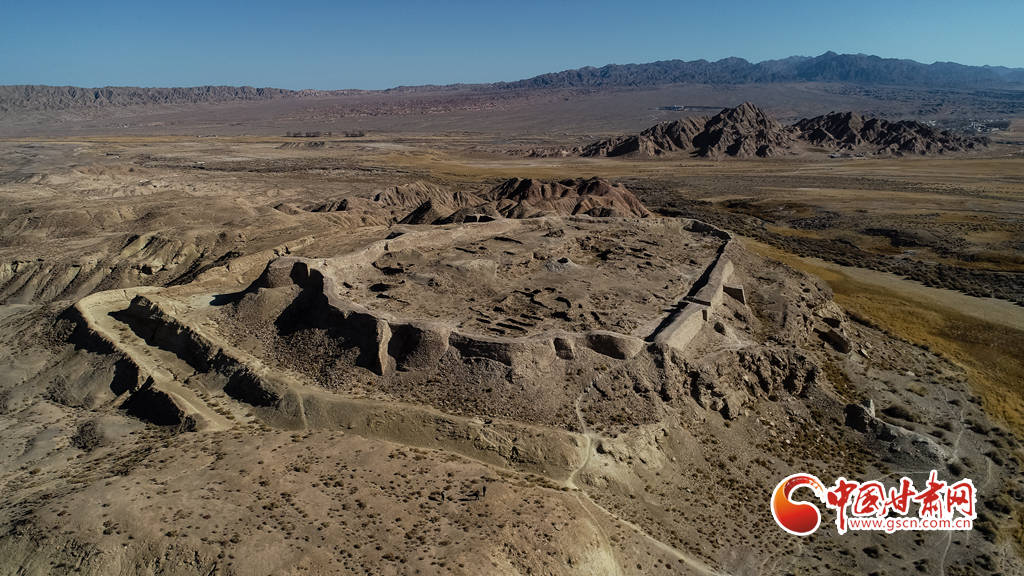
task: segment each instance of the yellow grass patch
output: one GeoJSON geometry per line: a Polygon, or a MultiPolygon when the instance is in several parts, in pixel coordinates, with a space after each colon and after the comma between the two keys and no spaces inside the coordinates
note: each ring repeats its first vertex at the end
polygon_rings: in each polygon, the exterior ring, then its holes
{"type": "Polygon", "coordinates": [[[917,297],[909,291],[894,290],[892,284],[882,286],[857,279],[837,267],[826,267],[761,243],[745,240],[748,247],[764,256],[780,261],[797,269],[817,276],[829,284],[835,295],[835,299],[843,308],[900,337],[929,349],[964,368],[973,389],[982,399],[985,410],[1019,434],[1024,434],[1024,345],[1024,330],[984,320],[930,300],[917,297]]]}

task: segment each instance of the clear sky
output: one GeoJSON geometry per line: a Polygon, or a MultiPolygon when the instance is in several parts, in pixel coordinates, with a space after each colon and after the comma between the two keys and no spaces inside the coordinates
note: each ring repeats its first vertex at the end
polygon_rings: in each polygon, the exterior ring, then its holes
{"type": "Polygon", "coordinates": [[[1024,67],[1024,1],[899,0],[844,2],[823,0],[765,1],[680,0],[641,2],[432,1],[331,2],[327,1],[57,0],[0,0],[0,84],[183,86],[211,84],[267,86],[286,88],[385,88],[400,85],[511,80],[587,65],[738,56],[754,61],[797,55],[815,56],[828,50],[912,59],[928,63],[939,61],[1024,67]]]}

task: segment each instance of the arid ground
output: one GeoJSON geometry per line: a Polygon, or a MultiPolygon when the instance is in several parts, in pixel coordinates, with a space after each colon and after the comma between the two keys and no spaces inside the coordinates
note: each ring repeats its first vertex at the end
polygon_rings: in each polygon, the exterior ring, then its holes
{"type": "Polygon", "coordinates": [[[396,112],[388,100],[356,121],[330,106],[277,105],[263,117],[257,104],[168,108],[82,117],[23,115],[0,124],[0,559],[1,574],[959,574],[1024,574],[1024,126],[1019,119],[982,151],[916,157],[836,158],[817,152],[762,159],[528,157],[521,151],[640,130],[669,116],[650,106],[685,96],[724,106],[758,96],[788,119],[827,112],[835,103],[877,113],[884,98],[848,94],[820,103],[816,89],[788,100],[791,87],[775,85],[743,94],[643,93],[639,104],[605,123],[599,111],[618,109],[612,96],[547,97],[501,105],[396,112]],[[971,477],[978,490],[978,519],[972,532],[836,533],[828,511],[817,534],[801,539],[782,532],[769,511],[771,489],[791,472],[893,482],[907,474],[921,485],[933,468],[950,481],[971,477]],[[332,130],[333,136],[285,137],[292,130],[332,130]]]}

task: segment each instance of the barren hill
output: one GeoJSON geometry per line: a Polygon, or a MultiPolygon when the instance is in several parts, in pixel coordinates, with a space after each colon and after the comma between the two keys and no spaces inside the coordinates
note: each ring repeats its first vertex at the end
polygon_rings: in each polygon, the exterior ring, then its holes
{"type": "MultiPolygon", "coordinates": [[[[797,151],[799,145],[811,145],[833,152],[853,152],[882,155],[930,154],[973,150],[988,145],[987,138],[959,135],[918,122],[908,120],[893,122],[877,118],[864,118],[853,112],[833,113],[799,121],[791,126],[785,126],[748,101],[735,108],[726,108],[712,118],[691,117],[655,125],[634,136],[618,136],[594,142],[576,151],[583,156],[621,156],[654,157],[683,152],[697,156],[714,158],[729,157],[768,157],[797,151]]],[[[534,155],[547,155],[547,151],[534,151],[534,155]]]]}
{"type": "Polygon", "coordinates": [[[753,104],[746,102],[737,107],[724,109],[711,118],[693,117],[655,125],[635,136],[615,137],[593,143],[583,148],[581,156],[612,156],[633,155],[643,157],[651,157],[678,152],[685,152],[702,157],[719,158],[724,156],[737,157],[765,157],[779,155],[789,149],[794,141],[791,131],[753,104]]]}
{"type": "Polygon", "coordinates": [[[590,157],[597,156],[619,156],[633,154],[644,156],[653,156],[672,151],[693,151],[693,138],[702,130],[707,119],[702,117],[692,117],[658,124],[646,129],[638,135],[616,137],[595,142],[583,148],[582,155],[590,157]]]}
{"type": "Polygon", "coordinates": [[[710,119],[704,126],[703,130],[694,137],[693,142],[697,155],[717,158],[725,155],[735,157],[765,157],[779,155],[792,144],[793,139],[784,126],[758,108],[748,102],[734,108],[724,110],[710,119]]]}
{"type": "Polygon", "coordinates": [[[964,136],[941,130],[916,121],[905,121],[892,122],[877,118],[864,118],[854,112],[833,113],[799,121],[792,126],[798,131],[797,137],[808,142],[833,150],[867,150],[874,153],[909,154],[921,154],[965,151],[987,145],[987,139],[964,136]]]}

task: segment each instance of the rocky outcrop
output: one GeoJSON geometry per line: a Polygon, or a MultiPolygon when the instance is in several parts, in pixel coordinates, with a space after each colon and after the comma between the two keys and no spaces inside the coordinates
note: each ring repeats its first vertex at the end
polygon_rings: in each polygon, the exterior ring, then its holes
{"type": "Polygon", "coordinates": [[[914,121],[892,122],[877,118],[864,118],[853,112],[834,113],[802,120],[791,126],[785,126],[747,101],[736,108],[726,108],[711,118],[691,117],[657,124],[636,135],[618,136],[594,142],[582,148],[578,154],[585,157],[604,157],[626,156],[650,158],[680,153],[716,159],[728,157],[747,158],[780,156],[808,145],[824,149],[828,152],[853,152],[882,155],[930,154],[973,150],[988,145],[987,138],[958,135],[914,121]]]}
{"type": "Polygon", "coordinates": [[[346,211],[349,209],[350,201],[346,198],[336,200],[332,200],[318,204],[310,208],[310,212],[318,213],[333,212],[346,211]]]}
{"type": "Polygon", "coordinates": [[[702,131],[707,119],[703,117],[692,117],[657,124],[634,136],[621,136],[595,142],[583,148],[581,155],[587,157],[606,156],[610,157],[632,155],[644,157],[653,157],[672,152],[684,151],[688,152],[694,149],[693,138],[702,131]]]}
{"type": "Polygon", "coordinates": [[[483,205],[462,208],[454,212],[443,218],[433,221],[434,224],[453,224],[490,222],[505,217],[491,204],[481,204],[483,205]]]}
{"type": "Polygon", "coordinates": [[[693,142],[696,155],[714,158],[724,156],[747,158],[779,156],[792,146],[794,140],[789,131],[781,124],[751,103],[747,102],[735,108],[725,109],[708,121],[701,132],[694,137],[693,142]]]}
{"type": "Polygon", "coordinates": [[[734,419],[738,417],[743,407],[758,398],[774,401],[784,397],[797,397],[806,395],[813,388],[821,385],[821,372],[818,366],[807,356],[797,351],[773,346],[752,346],[739,351],[735,361],[718,358],[700,365],[684,367],[688,381],[689,395],[703,408],[720,413],[725,419],[734,419]]]}
{"type": "Polygon", "coordinates": [[[653,157],[682,152],[704,157],[718,158],[723,156],[738,157],[767,157],[782,154],[794,143],[790,130],[785,127],[748,101],[737,107],[724,109],[713,117],[690,117],[655,125],[634,136],[622,136],[595,142],[583,148],[581,156],[622,156],[653,157]]]}
{"type": "Polygon", "coordinates": [[[865,118],[854,112],[833,112],[826,115],[802,120],[793,125],[797,137],[817,146],[836,151],[866,152],[876,154],[906,155],[911,154],[928,154],[965,151],[988,145],[987,139],[982,137],[968,137],[941,130],[919,122],[906,120],[893,122],[877,118],[865,118]]]}

